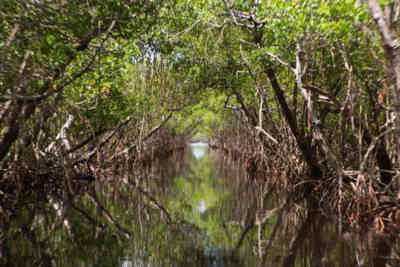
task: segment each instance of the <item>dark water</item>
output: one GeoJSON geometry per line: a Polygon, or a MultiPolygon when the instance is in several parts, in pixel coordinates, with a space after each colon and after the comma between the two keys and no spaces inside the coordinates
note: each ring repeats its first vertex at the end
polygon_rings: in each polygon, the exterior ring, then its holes
{"type": "Polygon", "coordinates": [[[253,181],[238,169],[228,163],[219,155],[208,151],[206,144],[192,144],[183,155],[175,155],[166,162],[154,162],[145,175],[139,173],[118,174],[107,182],[105,177],[90,188],[88,193],[76,198],[72,203],[57,202],[52,204],[44,203],[22,207],[18,217],[8,228],[7,237],[3,240],[2,257],[7,257],[7,265],[12,266],[215,266],[386,266],[400,266],[400,253],[398,237],[378,234],[369,229],[353,230],[344,229],[340,236],[337,231],[338,226],[333,219],[316,212],[308,210],[302,204],[285,205],[287,196],[266,185],[253,181]]]}

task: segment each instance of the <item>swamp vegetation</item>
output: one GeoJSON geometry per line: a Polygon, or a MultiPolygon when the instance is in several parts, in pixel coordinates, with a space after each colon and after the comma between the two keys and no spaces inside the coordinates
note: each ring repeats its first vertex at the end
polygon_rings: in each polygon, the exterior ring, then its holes
{"type": "Polygon", "coordinates": [[[398,266],[400,259],[398,234],[400,223],[400,3],[396,0],[295,0],[291,1],[225,0],[2,0],[0,6],[0,266],[7,266],[229,266],[398,266]],[[195,140],[205,141],[209,149],[198,154],[191,143],[195,140]]]}

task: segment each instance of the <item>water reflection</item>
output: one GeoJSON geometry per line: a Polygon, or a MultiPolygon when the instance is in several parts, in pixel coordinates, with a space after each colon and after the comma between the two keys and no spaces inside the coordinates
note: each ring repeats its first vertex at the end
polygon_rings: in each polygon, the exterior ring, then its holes
{"type": "Polygon", "coordinates": [[[316,211],[313,203],[288,203],[289,196],[272,185],[259,183],[247,178],[241,170],[230,165],[220,155],[211,153],[205,145],[194,144],[184,152],[163,162],[154,162],[145,172],[120,170],[113,175],[114,179],[104,176],[90,191],[71,202],[60,203],[67,209],[64,219],[68,219],[70,230],[66,228],[49,203],[27,204],[7,226],[2,219],[1,253],[3,266],[208,266],[400,266],[398,238],[373,233],[367,229],[357,232],[346,229],[342,236],[337,235],[337,224],[316,211]]]}
{"type": "Polygon", "coordinates": [[[207,148],[207,143],[199,142],[195,143],[190,144],[190,149],[191,147],[192,152],[196,159],[198,159],[204,156],[206,152],[208,147],[207,148]]]}
{"type": "Polygon", "coordinates": [[[200,200],[200,203],[198,207],[198,211],[201,213],[204,213],[207,209],[206,205],[205,200],[201,199],[203,200],[200,200]]]}

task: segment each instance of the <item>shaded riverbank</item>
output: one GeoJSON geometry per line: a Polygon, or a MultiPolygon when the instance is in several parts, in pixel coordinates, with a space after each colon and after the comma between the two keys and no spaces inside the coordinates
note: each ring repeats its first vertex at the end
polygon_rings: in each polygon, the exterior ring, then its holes
{"type": "Polygon", "coordinates": [[[222,155],[212,151],[203,143],[195,143],[179,153],[175,153],[167,160],[158,160],[149,165],[146,172],[122,173],[95,182],[85,194],[70,203],[61,203],[66,210],[65,217],[69,223],[69,229],[52,210],[50,204],[40,203],[25,206],[11,224],[2,245],[3,257],[8,257],[9,266],[149,266],[236,266],[325,266],[399,266],[398,239],[367,229],[357,231],[347,227],[339,235],[337,222],[329,219],[329,214],[323,214],[305,201],[292,201],[294,197],[275,186],[249,178],[247,173],[222,155]]]}

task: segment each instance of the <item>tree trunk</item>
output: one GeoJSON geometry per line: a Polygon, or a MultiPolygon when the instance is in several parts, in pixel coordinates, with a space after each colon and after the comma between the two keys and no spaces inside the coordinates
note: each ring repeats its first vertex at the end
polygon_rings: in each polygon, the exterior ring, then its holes
{"type": "Polygon", "coordinates": [[[274,71],[271,67],[267,67],[265,71],[269,79],[273,89],[275,95],[282,110],[283,115],[288,123],[291,130],[295,138],[297,144],[303,156],[305,161],[310,168],[310,173],[313,179],[322,179],[322,174],[321,167],[318,165],[314,155],[312,146],[306,139],[303,134],[298,131],[297,124],[295,118],[286,101],[282,90],[278,82],[274,71]]]}
{"type": "MultiPolygon", "coordinates": [[[[398,134],[400,127],[400,41],[397,37],[398,35],[394,26],[395,20],[392,15],[398,4],[394,3],[387,5],[384,13],[377,0],[367,0],[370,11],[374,19],[382,39],[385,59],[388,64],[387,73],[387,83],[391,91],[393,99],[392,103],[396,114],[395,125],[398,134]]],[[[383,144],[379,144],[377,150],[377,161],[381,168],[385,169],[381,173],[382,182],[387,185],[392,182],[392,174],[386,171],[392,170],[392,163],[387,155],[383,144]]]]}

